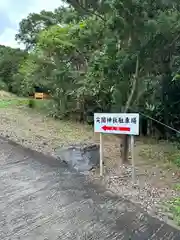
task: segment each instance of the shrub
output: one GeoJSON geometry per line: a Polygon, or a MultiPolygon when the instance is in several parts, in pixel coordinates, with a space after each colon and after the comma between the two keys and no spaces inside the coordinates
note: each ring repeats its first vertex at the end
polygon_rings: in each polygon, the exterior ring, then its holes
{"type": "Polygon", "coordinates": [[[34,99],[30,99],[28,104],[29,108],[35,108],[35,103],[34,99]]]}

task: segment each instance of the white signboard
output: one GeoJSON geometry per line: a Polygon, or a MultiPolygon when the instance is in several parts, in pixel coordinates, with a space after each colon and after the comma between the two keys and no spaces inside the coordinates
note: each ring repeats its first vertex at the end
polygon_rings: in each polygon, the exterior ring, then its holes
{"type": "Polygon", "coordinates": [[[139,114],[135,113],[95,113],[94,116],[94,131],[97,132],[102,133],[119,134],[138,135],[139,135],[139,114]]]}

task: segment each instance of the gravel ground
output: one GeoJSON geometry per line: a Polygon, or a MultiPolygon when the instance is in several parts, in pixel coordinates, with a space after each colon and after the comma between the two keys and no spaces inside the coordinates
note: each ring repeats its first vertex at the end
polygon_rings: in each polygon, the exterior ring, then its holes
{"type": "MultiPolygon", "coordinates": [[[[55,156],[55,149],[61,146],[76,143],[97,141],[97,139],[94,135],[92,130],[88,127],[73,123],[53,120],[31,110],[24,108],[8,108],[0,108],[0,135],[10,139],[24,146],[51,156],[55,156]]],[[[141,167],[137,166],[137,185],[132,184],[131,177],[131,166],[124,166],[120,168],[116,165],[118,157],[118,141],[106,141],[105,143],[105,153],[107,169],[104,179],[101,181],[107,188],[123,197],[141,205],[141,206],[152,215],[164,220],[170,224],[168,218],[163,216],[161,205],[162,202],[167,200],[174,196],[180,196],[180,192],[178,191],[172,190],[172,184],[177,183],[177,178],[172,171],[169,172],[165,171],[158,174],[159,168],[153,169],[151,166],[147,168],[141,165],[141,167]],[[111,166],[111,171],[109,167],[109,166],[111,166]]],[[[99,177],[94,173],[90,174],[92,180],[99,180],[99,177]]]]}
{"type": "Polygon", "coordinates": [[[123,165],[122,167],[112,169],[104,174],[104,178],[100,180],[100,178],[96,172],[91,173],[91,178],[98,182],[100,182],[109,190],[121,197],[127,199],[136,204],[138,204],[147,212],[152,216],[157,218],[179,229],[180,227],[173,220],[173,216],[166,207],[165,209],[165,203],[175,197],[180,197],[180,193],[179,189],[174,190],[172,186],[176,182],[180,181],[171,173],[173,172],[168,172],[166,182],[158,176],[154,176],[155,172],[152,168],[150,172],[139,167],[136,168],[136,183],[133,183],[132,178],[132,167],[128,165],[123,165]],[[170,179],[171,174],[172,178],[170,179]],[[144,172],[142,175],[142,171],[144,172]]]}
{"type": "Polygon", "coordinates": [[[104,181],[105,181],[106,186],[114,192],[123,197],[127,198],[135,203],[137,203],[141,205],[144,209],[146,211],[151,215],[159,218],[162,220],[169,221],[169,219],[165,216],[164,215],[162,207],[162,201],[166,201],[171,198],[174,197],[180,196],[178,191],[176,191],[172,189],[167,186],[157,187],[153,184],[152,183],[150,179],[150,175],[148,173],[148,177],[144,180],[141,179],[141,174],[138,173],[138,169],[136,169],[137,176],[137,180],[136,184],[133,183],[131,179],[131,167],[124,166],[123,165],[121,173],[121,177],[120,174],[116,172],[110,174],[106,176],[104,181]]]}
{"type": "Polygon", "coordinates": [[[76,143],[80,143],[84,141],[90,141],[93,136],[93,131],[88,131],[87,127],[77,124],[69,123],[71,122],[56,121],[41,114],[37,113],[25,108],[15,108],[17,109],[9,108],[1,108],[0,111],[1,118],[0,119],[0,135],[15,141],[19,143],[24,146],[43,153],[48,155],[55,156],[55,149],[64,145],[76,143]]]}

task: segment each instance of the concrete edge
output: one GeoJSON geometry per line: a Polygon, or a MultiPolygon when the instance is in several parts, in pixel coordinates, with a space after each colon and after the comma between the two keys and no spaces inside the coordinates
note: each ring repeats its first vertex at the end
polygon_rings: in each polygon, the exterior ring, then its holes
{"type": "Polygon", "coordinates": [[[0,140],[2,140],[7,143],[16,148],[18,148],[19,151],[26,155],[27,154],[31,157],[37,159],[39,162],[47,164],[53,166],[57,166],[62,165],[66,166],[66,164],[58,158],[48,155],[47,155],[43,153],[33,149],[29,147],[23,146],[22,144],[18,143],[15,141],[9,138],[2,136],[0,136],[0,140]]]}

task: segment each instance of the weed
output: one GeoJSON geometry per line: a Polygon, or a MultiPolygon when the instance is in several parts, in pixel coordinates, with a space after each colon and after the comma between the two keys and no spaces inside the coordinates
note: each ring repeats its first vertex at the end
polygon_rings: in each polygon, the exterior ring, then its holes
{"type": "Polygon", "coordinates": [[[179,154],[175,156],[174,155],[173,163],[178,167],[180,167],[180,155],[179,154]]]}
{"type": "Polygon", "coordinates": [[[180,184],[175,184],[173,188],[175,191],[180,191],[180,184]]]}
{"type": "Polygon", "coordinates": [[[176,197],[178,198],[175,198],[167,203],[168,209],[169,212],[172,213],[173,217],[173,219],[177,224],[178,225],[180,226],[180,197],[176,197]]]}
{"type": "Polygon", "coordinates": [[[34,99],[30,99],[29,102],[28,106],[30,107],[28,108],[35,108],[35,103],[34,99]]]}

